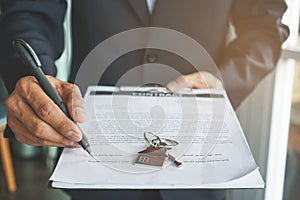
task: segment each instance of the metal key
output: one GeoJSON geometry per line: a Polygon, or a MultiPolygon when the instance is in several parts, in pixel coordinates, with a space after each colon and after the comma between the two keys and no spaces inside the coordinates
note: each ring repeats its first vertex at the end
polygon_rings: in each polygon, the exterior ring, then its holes
{"type": "Polygon", "coordinates": [[[161,146],[158,148],[163,149],[164,149],[165,154],[168,159],[169,160],[174,163],[177,167],[181,167],[182,165],[182,163],[180,161],[176,160],[176,158],[170,154],[166,152],[168,151],[166,150],[170,150],[172,148],[169,147],[161,146]]]}
{"type": "Polygon", "coordinates": [[[181,167],[182,166],[182,162],[181,162],[177,160],[176,159],[175,157],[168,153],[166,153],[167,156],[170,161],[174,163],[177,167],[181,167]]]}

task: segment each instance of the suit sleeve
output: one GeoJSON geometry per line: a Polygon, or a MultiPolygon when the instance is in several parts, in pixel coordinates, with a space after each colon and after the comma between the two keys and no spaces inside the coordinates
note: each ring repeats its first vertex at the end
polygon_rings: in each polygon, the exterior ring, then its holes
{"type": "Polygon", "coordinates": [[[28,42],[37,53],[41,61],[43,67],[43,71],[47,74],[55,76],[56,74],[56,68],[54,62],[61,54],[63,49],[63,21],[65,13],[66,5],[65,1],[59,0],[0,0],[1,13],[0,20],[0,72],[5,82],[7,88],[9,92],[12,92],[18,79],[23,76],[28,75],[25,68],[19,59],[12,46],[12,42],[14,39],[21,38],[28,42]]]}
{"type": "Polygon", "coordinates": [[[289,31],[287,27],[281,23],[282,16],[286,9],[286,5],[284,0],[236,0],[233,5],[232,10],[231,20],[234,26],[237,37],[225,49],[222,61],[219,65],[221,74],[229,97],[234,107],[237,107],[241,102],[253,89],[263,77],[275,67],[280,55],[282,42],[288,37],[289,31]]]}

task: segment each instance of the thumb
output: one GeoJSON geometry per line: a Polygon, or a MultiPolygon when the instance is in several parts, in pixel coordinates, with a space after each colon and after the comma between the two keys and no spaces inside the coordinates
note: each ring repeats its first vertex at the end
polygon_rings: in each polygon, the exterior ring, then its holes
{"type": "Polygon", "coordinates": [[[55,88],[65,104],[66,104],[69,113],[72,119],[77,122],[84,122],[86,117],[85,114],[84,101],[82,97],[81,93],[78,87],[74,84],[62,81],[52,77],[47,77],[50,79],[54,79],[50,81],[54,84],[55,88]]]}

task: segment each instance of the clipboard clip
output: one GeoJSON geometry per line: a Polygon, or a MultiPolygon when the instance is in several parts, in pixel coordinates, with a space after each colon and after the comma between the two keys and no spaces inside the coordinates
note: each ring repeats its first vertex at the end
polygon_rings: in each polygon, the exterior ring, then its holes
{"type": "Polygon", "coordinates": [[[122,93],[130,93],[134,96],[155,96],[159,97],[168,96],[174,96],[179,95],[174,93],[165,87],[162,86],[157,84],[146,84],[148,85],[138,86],[120,86],[119,88],[119,92],[122,93]]]}
{"type": "Polygon", "coordinates": [[[125,86],[111,87],[111,88],[107,90],[92,90],[90,91],[90,95],[126,95],[135,96],[162,97],[193,97],[212,98],[224,98],[224,95],[220,93],[211,93],[206,91],[199,93],[195,92],[190,88],[186,88],[181,91],[177,93],[174,93],[167,88],[156,84],[156,85],[131,86],[125,86]]]}

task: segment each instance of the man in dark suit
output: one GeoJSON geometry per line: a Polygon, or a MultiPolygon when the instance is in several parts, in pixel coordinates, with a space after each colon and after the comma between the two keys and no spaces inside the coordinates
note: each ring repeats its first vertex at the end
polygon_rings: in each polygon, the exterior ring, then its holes
{"type": "MultiPolygon", "coordinates": [[[[273,69],[280,55],[281,43],[288,37],[288,28],[281,23],[281,18],[286,8],[284,0],[185,0],[155,0],[151,6],[143,0],[109,0],[105,1],[89,0],[72,0],[72,19],[73,51],[71,75],[69,79],[71,83],[75,81],[77,72],[84,59],[93,48],[106,39],[113,35],[129,29],[152,26],[168,28],[184,33],[202,45],[213,59],[221,73],[224,82],[224,86],[234,107],[238,106],[264,76],[273,69]],[[227,43],[227,38],[230,21],[235,28],[236,38],[227,43]]],[[[57,69],[64,66],[55,66],[54,62],[61,54],[63,47],[63,31],[62,24],[67,2],[60,0],[42,0],[38,1],[24,0],[1,0],[2,14],[0,24],[0,73],[4,75],[6,86],[11,94],[6,103],[8,114],[8,124],[19,141],[32,145],[50,145],[66,147],[77,147],[76,142],[80,140],[81,135],[72,122],[63,115],[53,103],[49,101],[36,82],[34,78],[30,77],[22,65],[11,45],[12,41],[17,38],[23,38],[35,49],[42,63],[44,72],[50,76],[50,80],[64,100],[73,119],[80,122],[84,120],[83,104],[80,93],[77,87],[54,78],[57,69]]],[[[160,63],[173,67],[180,72],[185,75],[178,79],[169,83],[169,88],[174,90],[186,86],[187,81],[193,87],[199,87],[202,76],[206,77],[205,72],[195,72],[194,66],[190,66],[185,60],[168,52],[155,49],[145,49],[128,53],[117,60],[107,69],[101,78],[99,83],[113,85],[119,80],[121,76],[135,66],[145,63],[160,63]]],[[[160,196],[164,199],[200,198],[207,199],[224,198],[222,191],[216,192],[193,190],[163,191],[159,193],[154,191],[121,191],[135,199],[160,196]]],[[[108,191],[85,191],[86,195],[94,196],[100,194],[104,199],[119,194],[108,191]]],[[[217,78],[209,73],[210,82],[218,82],[217,78]]]]}

